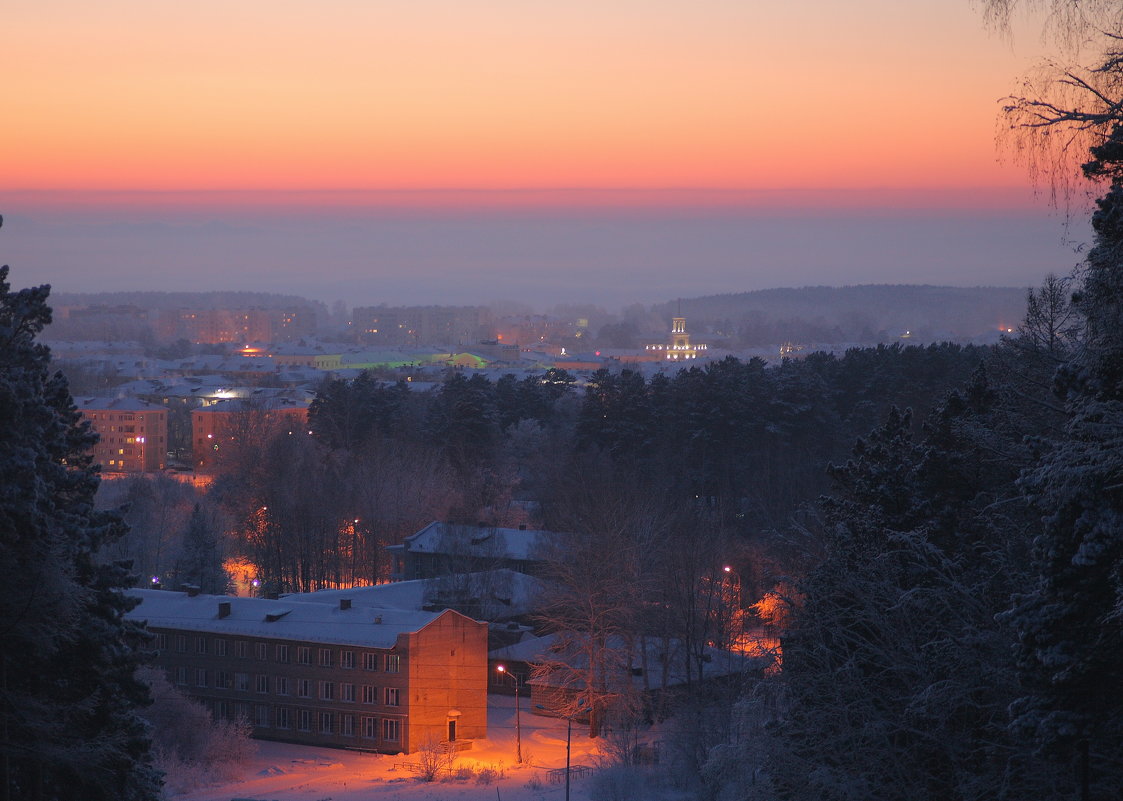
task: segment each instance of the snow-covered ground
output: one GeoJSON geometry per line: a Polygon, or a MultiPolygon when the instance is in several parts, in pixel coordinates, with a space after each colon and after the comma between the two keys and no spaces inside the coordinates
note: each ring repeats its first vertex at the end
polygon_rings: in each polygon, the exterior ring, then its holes
{"type": "MultiPolygon", "coordinates": [[[[478,778],[446,779],[426,783],[401,763],[415,763],[419,755],[390,756],[259,741],[256,758],[243,768],[240,779],[174,796],[175,801],[230,801],[235,798],[259,801],[371,801],[397,799],[409,801],[563,801],[565,782],[549,783],[549,770],[565,767],[566,721],[529,714],[525,698],[521,715],[522,766],[516,762],[516,734],[514,698],[489,695],[489,738],[475,741],[471,750],[458,753],[456,768],[495,769],[501,777],[487,784],[478,778]]],[[[573,724],[571,765],[596,765],[596,744],[587,737],[587,727],[573,724]]],[[[589,801],[589,779],[571,774],[571,801],[589,801]]]]}

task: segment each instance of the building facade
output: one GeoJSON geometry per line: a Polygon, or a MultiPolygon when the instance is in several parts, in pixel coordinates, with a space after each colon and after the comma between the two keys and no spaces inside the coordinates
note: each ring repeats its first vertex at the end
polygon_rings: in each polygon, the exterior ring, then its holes
{"type": "Polygon", "coordinates": [[[410,753],[429,743],[456,742],[486,737],[487,626],[449,609],[440,613],[361,607],[341,598],[334,604],[205,595],[154,590],[133,590],[142,603],[127,616],[145,622],[155,638],[156,663],[179,689],[205,704],[216,719],[248,720],[255,737],[318,746],[367,750],[384,753],[410,753]]]}
{"type": "Polygon", "coordinates": [[[283,397],[263,397],[225,400],[191,411],[191,427],[193,462],[195,470],[203,473],[221,471],[224,465],[238,464],[247,445],[260,446],[273,435],[281,431],[299,435],[307,435],[308,404],[300,400],[283,397]]]}
{"type": "Polygon", "coordinates": [[[153,472],[165,469],[168,446],[168,412],[165,407],[133,398],[114,398],[80,397],[74,400],[82,415],[99,435],[99,440],[93,449],[94,460],[106,472],[153,472]]]}

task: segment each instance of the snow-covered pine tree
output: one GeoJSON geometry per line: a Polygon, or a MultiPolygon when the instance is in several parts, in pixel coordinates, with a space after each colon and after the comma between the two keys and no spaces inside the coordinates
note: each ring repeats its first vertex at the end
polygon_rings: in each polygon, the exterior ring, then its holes
{"type": "Polygon", "coordinates": [[[150,765],[147,729],[134,711],[147,701],[147,692],[135,677],[146,635],[135,624],[123,621],[123,614],[135,604],[120,592],[132,582],[124,565],[98,562],[97,548],[122,534],[120,519],[92,508],[98,477],[88,452],[96,436],[82,423],[61,374],[50,372],[49,350],[35,339],[50,319],[47,286],[11,292],[6,265],[0,268],[0,618],[0,786],[4,799],[142,801],[159,797],[160,779],[150,765]]]}
{"type": "Polygon", "coordinates": [[[226,594],[230,589],[230,577],[223,566],[224,559],[219,534],[214,524],[201,508],[200,504],[196,503],[183,536],[183,548],[176,576],[179,583],[190,584],[199,587],[202,592],[209,594],[226,594]]]}
{"type": "Polygon", "coordinates": [[[1092,218],[1096,241],[1087,258],[1082,286],[1073,300],[1085,324],[1082,345],[1058,372],[1057,389],[1064,401],[1068,420],[1064,436],[1023,480],[1023,490],[1044,516],[1044,532],[1034,547],[1039,578],[1033,590],[1018,598],[1009,616],[1020,629],[1020,662],[1031,688],[1013,707],[1016,726],[1033,734],[1045,751],[1075,759],[1093,797],[1106,797],[1123,785],[1123,644],[1123,170],[1123,128],[1117,126],[1106,143],[1092,150],[1093,160],[1085,168],[1089,175],[1111,177],[1111,186],[1092,218]]]}

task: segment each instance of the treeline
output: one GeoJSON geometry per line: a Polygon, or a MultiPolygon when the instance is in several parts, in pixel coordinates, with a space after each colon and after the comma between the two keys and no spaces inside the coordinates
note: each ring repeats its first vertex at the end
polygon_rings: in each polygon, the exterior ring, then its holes
{"type": "MultiPolygon", "coordinates": [[[[248,410],[237,437],[244,445],[217,461],[219,476],[203,501],[204,511],[236,534],[227,546],[277,592],[385,580],[388,568],[384,546],[397,543],[432,519],[499,525],[527,524],[567,531],[580,524],[582,496],[562,489],[597,474],[600,505],[605,498],[658,497],[677,507],[704,507],[707,518],[741,541],[767,541],[800,506],[827,489],[827,464],[844,457],[854,438],[868,430],[894,405],[924,409],[970,374],[986,350],[942,344],[923,348],[892,346],[852,351],[841,357],[819,354],[771,368],[759,361],[726,360],[648,379],[631,370],[598,371],[581,390],[564,370],[552,370],[531,377],[467,375],[454,371],[435,390],[414,391],[406,383],[388,384],[369,377],[325,382],[311,406],[309,432],[271,427],[263,415],[248,410]]],[[[177,519],[174,531],[186,531],[191,509],[181,497],[175,516],[162,509],[159,497],[176,498],[170,487],[156,494],[134,489],[129,546],[148,550],[133,556],[153,574],[199,560],[170,557],[182,547],[170,544],[162,520],[177,519]],[[162,548],[164,569],[151,553],[162,548]]],[[[767,591],[767,579],[752,580],[753,591],[767,591]]]]}

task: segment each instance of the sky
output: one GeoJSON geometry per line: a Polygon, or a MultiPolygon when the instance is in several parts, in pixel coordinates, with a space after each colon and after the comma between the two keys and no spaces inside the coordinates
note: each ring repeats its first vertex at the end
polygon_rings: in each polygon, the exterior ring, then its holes
{"type": "Polygon", "coordinates": [[[1,29],[3,124],[0,128],[0,262],[10,263],[15,286],[49,282],[59,291],[138,289],[266,289],[349,303],[476,303],[509,298],[538,306],[586,299],[607,306],[778,286],[902,283],[1029,286],[1072,267],[1087,226],[1069,226],[1035,193],[1025,171],[996,146],[998,104],[1041,55],[1034,20],[1027,20],[1010,41],[988,32],[970,0],[811,0],[781,4],[756,0],[316,0],[202,0],[189,4],[128,0],[8,0],[1,29]]]}

